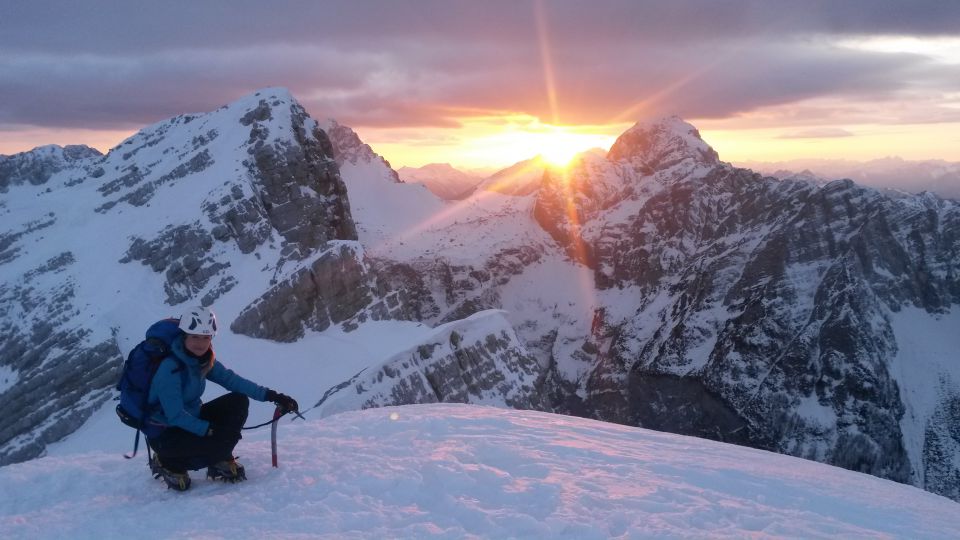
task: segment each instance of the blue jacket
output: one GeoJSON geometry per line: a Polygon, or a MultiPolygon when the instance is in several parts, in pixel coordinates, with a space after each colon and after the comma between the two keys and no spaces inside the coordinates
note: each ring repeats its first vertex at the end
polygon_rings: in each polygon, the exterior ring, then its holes
{"type": "MultiPolygon", "coordinates": [[[[161,405],[150,416],[151,423],[182,428],[199,436],[205,436],[209,427],[209,422],[200,418],[201,399],[208,379],[222,386],[228,390],[242,393],[257,401],[264,401],[267,389],[238,375],[215,360],[205,379],[202,375],[202,368],[206,363],[206,357],[202,360],[190,355],[184,348],[184,337],[180,336],[171,344],[171,354],[162,361],[152,381],[148,399],[149,403],[161,405]]],[[[208,354],[213,355],[212,349],[208,354]]]]}

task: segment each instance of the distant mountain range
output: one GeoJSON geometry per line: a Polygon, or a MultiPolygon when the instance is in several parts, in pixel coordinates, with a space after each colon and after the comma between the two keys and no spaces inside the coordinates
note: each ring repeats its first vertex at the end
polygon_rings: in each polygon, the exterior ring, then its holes
{"type": "MultiPolygon", "coordinates": [[[[742,161],[736,165],[779,179],[804,179],[824,183],[840,179],[851,179],[862,185],[911,193],[931,192],[945,198],[960,199],[960,163],[948,162],[940,160],[910,161],[899,158],[885,158],[869,161],[811,159],[776,162],[742,161]]],[[[449,164],[430,164],[419,168],[401,167],[397,172],[404,182],[423,184],[440,198],[447,200],[460,200],[469,196],[476,190],[486,190],[515,195],[528,195],[537,189],[544,170],[549,167],[541,158],[535,157],[485,176],[464,172],[449,164]]]]}
{"type": "Polygon", "coordinates": [[[860,184],[885,189],[900,190],[911,193],[918,193],[928,191],[945,198],[960,199],[960,163],[938,160],[910,161],[895,157],[862,161],[817,159],[795,160],[776,162],[762,162],[746,161],[737,164],[776,178],[786,178],[805,175],[822,180],[851,179],[860,184]]]}
{"type": "Polygon", "coordinates": [[[459,200],[465,198],[471,194],[476,186],[482,182],[484,178],[461,171],[445,163],[435,163],[416,168],[408,167],[402,167],[396,171],[402,181],[409,183],[420,183],[426,186],[432,193],[445,200],[459,200]]]}
{"type": "Polygon", "coordinates": [[[563,171],[528,162],[483,180],[468,197],[446,202],[422,185],[407,183],[347,126],[313,120],[287,90],[271,87],[206,114],[180,116],[146,127],[106,154],[49,147],[0,159],[0,381],[0,465],[40,456],[49,442],[71,435],[110,399],[122,357],[155,317],[189,303],[215,305],[236,338],[290,345],[335,327],[345,333],[376,321],[417,321],[437,328],[430,338],[313,395],[320,415],[349,409],[422,402],[469,402],[545,410],[725,441],[819,461],[914,485],[960,501],[960,367],[955,361],[960,312],[960,204],[934,195],[889,194],[853,182],[774,178],[724,163],[693,126],[674,116],[634,125],[606,152],[586,152],[563,171]]]}
{"type": "Polygon", "coordinates": [[[445,200],[463,200],[478,191],[489,191],[508,195],[523,196],[529,195],[537,190],[545,170],[552,167],[539,156],[523,161],[484,177],[460,171],[449,164],[430,164],[418,168],[402,167],[397,171],[403,182],[424,184],[432,193],[445,200]]]}

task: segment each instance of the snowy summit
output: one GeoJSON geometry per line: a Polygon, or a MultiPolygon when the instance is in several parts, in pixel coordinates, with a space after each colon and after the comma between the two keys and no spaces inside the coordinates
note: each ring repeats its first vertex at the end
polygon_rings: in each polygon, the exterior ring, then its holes
{"type": "Polygon", "coordinates": [[[960,521],[955,502],[908,486],[804,460],[704,440],[547,413],[446,404],[393,407],[346,413],[322,420],[284,422],[279,429],[279,468],[271,469],[269,440],[258,430],[237,447],[247,464],[247,483],[227,484],[197,479],[189,492],[176,494],[148,476],[144,459],[124,460],[114,451],[44,458],[0,468],[0,527],[4,538],[56,539],[151,538],[567,538],[580,540],[618,538],[956,538],[960,521]]]}

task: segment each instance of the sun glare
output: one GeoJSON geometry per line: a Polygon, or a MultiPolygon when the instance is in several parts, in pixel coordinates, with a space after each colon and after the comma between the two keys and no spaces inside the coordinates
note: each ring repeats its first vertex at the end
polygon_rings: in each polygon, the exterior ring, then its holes
{"type": "Polygon", "coordinates": [[[561,167],[567,166],[576,154],[594,147],[594,140],[589,136],[560,132],[532,135],[531,146],[537,149],[537,153],[545,161],[551,165],[561,167]]]}
{"type": "Polygon", "coordinates": [[[466,141],[465,155],[469,160],[491,164],[511,164],[538,156],[551,165],[561,167],[568,165],[575,155],[593,148],[608,149],[616,137],[611,134],[575,130],[571,128],[537,124],[532,124],[514,126],[466,141]]]}
{"type": "Polygon", "coordinates": [[[498,170],[538,156],[553,166],[565,166],[579,153],[596,148],[607,150],[630,124],[558,126],[540,122],[537,118],[526,115],[497,115],[457,119],[462,127],[454,133],[447,129],[435,130],[436,137],[424,137],[425,130],[421,129],[415,134],[388,130],[367,130],[359,135],[394,165],[420,166],[430,163],[449,163],[462,168],[481,168],[498,170]],[[402,143],[404,137],[410,137],[415,143],[402,143]]]}

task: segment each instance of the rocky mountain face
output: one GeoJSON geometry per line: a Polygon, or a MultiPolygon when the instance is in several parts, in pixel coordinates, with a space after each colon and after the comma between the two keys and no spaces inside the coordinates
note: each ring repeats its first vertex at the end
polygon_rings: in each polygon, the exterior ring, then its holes
{"type": "MultiPolygon", "coordinates": [[[[960,297],[960,206],[931,195],[895,197],[845,181],[826,183],[769,178],[722,163],[693,127],[675,117],[633,127],[603,156],[584,156],[566,172],[546,171],[530,213],[555,244],[518,239],[495,255],[485,250],[474,262],[453,263],[441,255],[379,265],[385,279],[408,283],[419,317],[438,322],[457,319],[479,309],[510,307],[511,294],[559,250],[591,273],[592,300],[581,304],[580,314],[562,311],[560,291],[544,288],[536,293],[538,303],[553,312],[548,318],[518,307],[507,316],[542,369],[537,387],[549,410],[731,442],[804,457],[914,485],[960,499],[956,422],[960,368],[947,356],[924,364],[925,374],[904,375],[922,368],[908,364],[918,336],[905,316],[948,322],[960,297]]],[[[523,215],[516,214],[514,227],[522,227],[523,215]]],[[[351,386],[351,393],[369,388],[361,384],[351,386]]],[[[393,392],[378,386],[378,397],[393,392]]]]}
{"type": "MultiPolygon", "coordinates": [[[[10,156],[0,156],[0,193],[6,193],[11,186],[24,184],[41,185],[47,182],[51,176],[65,169],[73,167],[79,163],[102,155],[99,151],[84,145],[70,145],[63,147],[55,145],[48,145],[10,156]]],[[[94,168],[84,173],[89,174],[97,174],[98,170],[94,168]]]]}
{"type": "Polygon", "coordinates": [[[326,416],[349,410],[422,403],[493,403],[521,409],[545,410],[548,406],[540,389],[545,372],[520,342],[508,321],[495,311],[485,311],[464,319],[440,326],[432,338],[412,349],[398,353],[373,370],[366,370],[327,392],[317,404],[320,414],[326,416]]]}
{"type": "Polygon", "coordinates": [[[224,305],[240,316],[229,325],[238,333],[278,340],[292,340],[309,328],[403,315],[395,293],[380,290],[365,269],[345,185],[339,173],[330,139],[284,89],[266,89],[208,114],[182,115],[146,128],[103,155],[88,149],[46,147],[3,159],[3,196],[0,202],[4,225],[0,238],[0,368],[8,377],[0,393],[0,408],[9,413],[0,418],[0,465],[41,455],[46,445],[77,429],[96,408],[112,397],[124,353],[138,341],[150,319],[156,319],[185,304],[224,305]],[[112,290],[114,284],[130,282],[130,275],[140,275],[141,290],[112,290]],[[302,295],[298,302],[290,302],[290,295],[302,295]]]}
{"type": "Polygon", "coordinates": [[[321,332],[334,324],[342,324],[348,330],[367,320],[413,319],[415,315],[405,301],[403,288],[385,289],[378,284],[376,277],[370,270],[359,243],[349,242],[330,245],[328,249],[321,251],[318,257],[266,291],[260,298],[243,310],[231,325],[231,330],[239,334],[282,342],[291,342],[302,338],[308,330],[321,332]]]}
{"type": "MultiPolygon", "coordinates": [[[[893,368],[900,348],[890,314],[914,307],[933,317],[947,313],[959,302],[960,206],[933,196],[891,198],[844,180],[821,186],[810,182],[780,181],[721,164],[690,127],[672,119],[653,126],[636,126],[610,149],[607,174],[573,169],[570,178],[545,178],[536,216],[561,244],[593,269],[597,289],[639,296],[630,314],[602,304],[586,349],[595,352],[580,409],[597,418],[729,441],[804,457],[932,489],[956,499],[960,482],[930,483],[930,469],[942,470],[949,458],[932,451],[910,456],[905,432],[931,430],[955,443],[937,418],[909,418],[904,413],[913,407],[893,368]]],[[[949,410],[956,387],[937,410],[949,410]]],[[[931,386],[950,373],[929,374],[931,386]]]]}
{"type": "Polygon", "coordinates": [[[368,164],[374,164],[385,170],[391,179],[397,183],[403,182],[395,171],[391,168],[389,163],[379,155],[375,153],[371,147],[362,141],[359,137],[351,128],[342,125],[332,119],[327,119],[318,125],[327,136],[331,144],[335,161],[340,169],[349,164],[355,165],[359,163],[368,164]]]}

